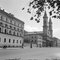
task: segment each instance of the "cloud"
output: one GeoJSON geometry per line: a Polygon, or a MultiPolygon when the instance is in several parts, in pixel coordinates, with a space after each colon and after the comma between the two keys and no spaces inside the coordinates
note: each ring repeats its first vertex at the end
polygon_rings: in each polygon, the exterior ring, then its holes
{"type": "Polygon", "coordinates": [[[26,25],[24,29],[27,31],[31,31],[29,32],[34,31],[40,31],[40,29],[38,29],[38,28],[27,25],[26,25]]]}
{"type": "Polygon", "coordinates": [[[60,28],[57,28],[53,30],[53,35],[58,38],[60,38],[60,28]]]}

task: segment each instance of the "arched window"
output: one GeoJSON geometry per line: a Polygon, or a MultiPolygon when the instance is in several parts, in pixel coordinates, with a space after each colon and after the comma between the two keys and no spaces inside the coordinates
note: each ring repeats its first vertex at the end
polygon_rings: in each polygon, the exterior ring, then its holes
{"type": "Polygon", "coordinates": [[[7,33],[7,29],[5,29],[5,35],[7,33]]]}
{"type": "Polygon", "coordinates": [[[15,43],[15,40],[13,38],[13,43],[15,43]]]}
{"type": "Polygon", "coordinates": [[[0,37],[0,41],[1,43],[1,39],[0,37]]]}
{"type": "Polygon", "coordinates": [[[16,30],[16,27],[14,27],[14,30],[16,30]]]}
{"type": "Polygon", "coordinates": [[[5,25],[6,29],[8,26],[6,23],[5,25]]]}
{"type": "Polygon", "coordinates": [[[0,26],[3,26],[3,24],[4,23],[0,22],[0,26]]]}
{"type": "Polygon", "coordinates": [[[1,27],[0,29],[0,34],[1,32],[1,27]]]}
{"type": "Polygon", "coordinates": [[[9,34],[11,34],[11,30],[10,29],[9,34]]]}
{"type": "Polygon", "coordinates": [[[18,37],[18,32],[17,35],[18,37]]]}
{"type": "Polygon", "coordinates": [[[21,39],[20,42],[21,44],[21,39]]]}
{"type": "Polygon", "coordinates": [[[15,31],[14,30],[13,35],[15,35],[15,31]]]}
{"type": "Polygon", "coordinates": [[[4,44],[6,42],[6,38],[4,38],[4,44]]]}
{"type": "Polygon", "coordinates": [[[12,26],[9,27],[12,29],[12,26]]]}
{"type": "Polygon", "coordinates": [[[20,38],[22,36],[20,32],[20,38]]]}
{"type": "Polygon", "coordinates": [[[19,28],[16,29],[19,31],[19,28]]]}
{"type": "Polygon", "coordinates": [[[17,42],[18,44],[18,39],[17,42]]]}
{"type": "Polygon", "coordinates": [[[11,41],[11,39],[9,39],[9,44],[11,41]]]}

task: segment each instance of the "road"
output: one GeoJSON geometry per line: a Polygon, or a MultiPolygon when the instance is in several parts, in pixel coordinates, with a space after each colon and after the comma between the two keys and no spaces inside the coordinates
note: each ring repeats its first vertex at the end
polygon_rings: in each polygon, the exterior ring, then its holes
{"type": "Polygon", "coordinates": [[[39,59],[44,60],[47,58],[57,58],[55,57],[60,58],[60,48],[35,48],[37,47],[33,48],[26,47],[24,48],[10,48],[4,49],[0,49],[0,60],[4,60],[14,58],[12,59],[16,58],[20,58],[25,60],[26,59],[38,59],[41,60],[39,59]]]}

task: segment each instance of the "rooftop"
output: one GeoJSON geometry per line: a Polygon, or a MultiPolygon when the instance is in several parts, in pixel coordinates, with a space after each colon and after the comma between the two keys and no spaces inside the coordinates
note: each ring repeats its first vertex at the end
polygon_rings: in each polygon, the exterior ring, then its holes
{"type": "Polygon", "coordinates": [[[43,35],[43,32],[42,31],[38,31],[36,32],[28,32],[24,34],[26,35],[43,35]]]}
{"type": "Polygon", "coordinates": [[[12,14],[10,13],[8,13],[3,9],[4,10],[0,9],[0,13],[2,13],[6,15],[11,18],[15,19],[23,23],[24,23],[24,22],[17,18],[12,14]]]}

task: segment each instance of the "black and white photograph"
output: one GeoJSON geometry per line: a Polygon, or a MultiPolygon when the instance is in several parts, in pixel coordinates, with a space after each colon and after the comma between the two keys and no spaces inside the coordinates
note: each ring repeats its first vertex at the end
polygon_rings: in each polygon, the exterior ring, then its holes
{"type": "Polygon", "coordinates": [[[60,60],[60,0],[0,0],[0,60],[60,60]]]}

